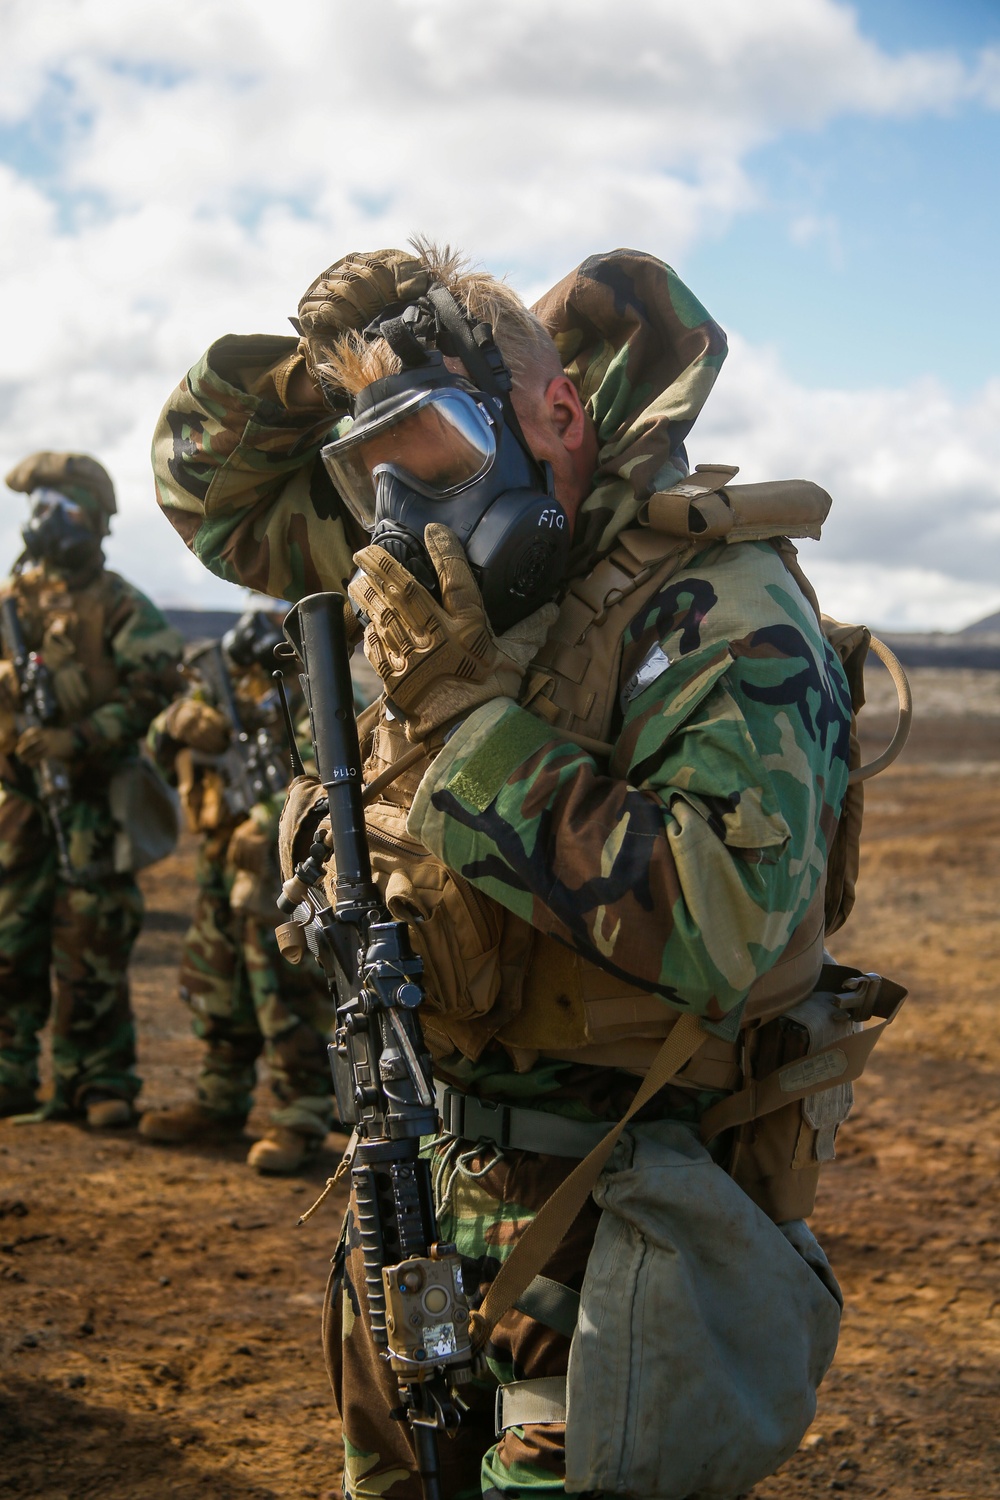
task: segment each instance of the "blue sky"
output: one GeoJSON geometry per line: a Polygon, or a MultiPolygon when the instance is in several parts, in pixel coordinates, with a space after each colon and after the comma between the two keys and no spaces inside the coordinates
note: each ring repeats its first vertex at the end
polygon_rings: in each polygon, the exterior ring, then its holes
{"type": "MultiPolygon", "coordinates": [[[[996,257],[1000,145],[1000,7],[992,0],[866,0],[852,8],[835,0],[615,0],[512,0],[477,8],[459,0],[372,0],[358,11],[304,0],[203,0],[196,6],[169,0],[0,0],[6,50],[0,64],[0,324],[0,462],[8,466],[36,446],[89,448],[105,460],[120,484],[121,512],[110,554],[114,563],[165,602],[239,603],[237,593],[201,571],[154,511],[147,456],[151,426],[170,389],[212,338],[226,331],[278,331],[319,268],[350,249],[402,242],[413,229],[457,242],[533,297],[592,249],[631,242],[670,260],[732,336],[732,355],[692,442],[692,459],[740,463],[745,478],[817,478],[835,497],[824,540],[805,557],[831,613],[897,627],[956,628],[1000,605],[1000,386],[996,257]]],[[[0,512],[0,545],[14,554],[22,503],[0,512]]]]}
{"type": "MultiPolygon", "coordinates": [[[[721,235],[694,247],[683,268],[711,305],[725,305],[729,320],[749,339],[773,344],[791,374],[808,385],[895,384],[923,374],[937,377],[965,396],[997,373],[997,333],[1000,328],[1000,284],[994,254],[1000,233],[1000,112],[971,102],[905,120],[837,119],[816,130],[792,131],[751,154],[748,165],[761,187],[764,203],[721,235]]],[[[857,8],[863,32],[889,50],[932,48],[952,51],[972,67],[981,48],[1000,45],[1000,6],[981,0],[865,0],[857,8]]]]}
{"type": "Polygon", "coordinates": [[[882,122],[875,131],[867,120],[842,120],[820,132],[793,134],[758,150],[747,162],[766,199],[759,210],[745,215],[720,238],[701,243],[683,260],[683,270],[709,305],[725,306],[727,319],[752,341],[774,343],[791,374],[809,385],[896,384],[920,374],[934,375],[965,396],[996,373],[1000,294],[995,257],[1000,220],[1000,113],[987,114],[971,104],[943,118],[882,122]]]}

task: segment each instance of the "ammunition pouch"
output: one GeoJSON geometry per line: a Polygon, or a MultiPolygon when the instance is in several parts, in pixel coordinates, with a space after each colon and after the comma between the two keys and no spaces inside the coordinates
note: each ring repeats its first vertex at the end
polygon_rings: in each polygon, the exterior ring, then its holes
{"type": "Polygon", "coordinates": [[[708,1143],[727,1129],[735,1132],[728,1171],[752,1200],[776,1223],[808,1217],[813,1210],[821,1165],[834,1158],[836,1131],[849,1114],[853,1101],[853,1082],[861,1075],[870,1054],[904,1001],[907,991],[889,979],[828,963],[821,971],[817,989],[803,1002],[746,1034],[743,1087],[708,1110],[701,1120],[701,1138],[708,1143]],[[875,1018],[878,1024],[864,1028],[863,1021],[875,1018]]]}
{"type": "Polygon", "coordinates": [[[406,832],[407,808],[382,800],[365,810],[373,874],[392,917],[407,922],[413,947],[423,962],[426,997],[420,1012],[424,1034],[433,1055],[443,1055],[457,1046],[475,1059],[511,1013],[510,987],[502,984],[504,970],[500,960],[500,945],[506,922],[504,910],[429,853],[406,832]]]}

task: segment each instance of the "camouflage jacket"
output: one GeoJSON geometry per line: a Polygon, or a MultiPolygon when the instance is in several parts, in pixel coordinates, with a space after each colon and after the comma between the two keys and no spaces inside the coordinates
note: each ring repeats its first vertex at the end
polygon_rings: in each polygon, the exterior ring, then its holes
{"type": "Polygon", "coordinates": [[[633,618],[625,633],[613,754],[606,766],[571,743],[553,741],[546,723],[509,700],[497,699],[473,713],[451,737],[420,782],[407,830],[452,869],[504,906],[627,982],[720,1023],[781,954],[817,888],[847,786],[851,700],[840,664],[821,634],[815,614],[772,547],[764,542],[713,546],[676,573],[633,618]]]}
{"type": "Polygon", "coordinates": [[[184,642],[158,609],[143,593],[113,571],[102,569],[85,587],[71,588],[62,574],[42,564],[25,567],[8,578],[2,594],[15,597],[27,648],[39,651],[49,667],[60,708],[60,722],[74,730],[82,770],[107,773],[137,753],[138,745],[153,718],[175,695],[180,684],[177,668],[184,642]]]}
{"type": "MultiPolygon", "coordinates": [[[[410,829],[419,840],[488,896],[626,980],[713,1020],[735,1013],[753,980],[776,960],[817,885],[846,788],[850,707],[845,680],[809,606],[773,548],[765,543],[712,547],[674,577],[629,625],[620,688],[643,663],[658,662],[643,691],[624,700],[609,766],[553,737],[541,721],[509,700],[496,700],[467,719],[426,774],[410,813],[410,829]]],[[[265,384],[262,361],[288,354],[289,341],[221,341],[189,375],[164,411],[153,448],[161,503],[192,549],[217,573],[293,599],[312,588],[340,587],[351,571],[350,532],[316,458],[331,429],[248,392],[265,384]]],[[[684,443],[726,354],[724,334],[671,271],[651,257],[620,251],[589,259],[536,305],[595,421],[600,446],[598,470],[575,527],[573,570],[585,573],[634,519],[649,494],[671,487],[688,471],[684,443]]],[[[482,1092],[510,1099],[559,1095],[570,1077],[570,1065],[543,1061],[518,1081],[495,1046],[475,1066],[464,1059],[448,1072],[482,1092]]],[[[619,1106],[590,1099],[583,1107],[601,1114],[619,1106]]]]}

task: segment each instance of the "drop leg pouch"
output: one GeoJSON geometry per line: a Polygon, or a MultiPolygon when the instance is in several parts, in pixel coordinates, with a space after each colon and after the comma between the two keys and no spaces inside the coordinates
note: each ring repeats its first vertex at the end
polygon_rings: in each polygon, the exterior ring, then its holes
{"type": "Polygon", "coordinates": [[[771,1472],[795,1451],[815,1413],[816,1389],[833,1359],[839,1327],[840,1301],[825,1255],[802,1220],[781,1231],[712,1160],[692,1129],[674,1121],[630,1126],[593,1192],[603,1211],[582,1288],[580,1316],[571,1346],[567,1387],[566,1490],[599,1492],[641,1500],[732,1500],[771,1472]]]}

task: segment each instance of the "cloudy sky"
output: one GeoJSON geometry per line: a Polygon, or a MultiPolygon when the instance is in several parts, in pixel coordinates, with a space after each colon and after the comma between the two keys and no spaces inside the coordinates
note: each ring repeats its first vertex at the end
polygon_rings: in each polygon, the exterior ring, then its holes
{"type": "MultiPolygon", "coordinates": [[[[1000,7],[992,0],[588,0],[363,0],[0,0],[0,328],[0,472],[36,447],[83,448],[103,458],[119,485],[121,511],[109,559],[164,603],[239,604],[241,595],[201,570],[155,511],[148,462],[149,435],[166,395],[206,345],[223,332],[284,331],[301,292],[322,267],[348,250],[401,243],[416,229],[460,245],[531,298],[592,250],[634,244],[673,263],[731,336],[731,357],[690,444],[692,461],[740,463],[745,480],[800,476],[824,483],[836,502],[822,544],[806,544],[806,562],[831,613],[899,628],[957,628],[1000,606],[1000,373],[995,344],[1000,304],[996,258],[1000,165],[1000,7]]],[[[1,490],[0,546],[13,557],[25,501],[1,490]]]]}

